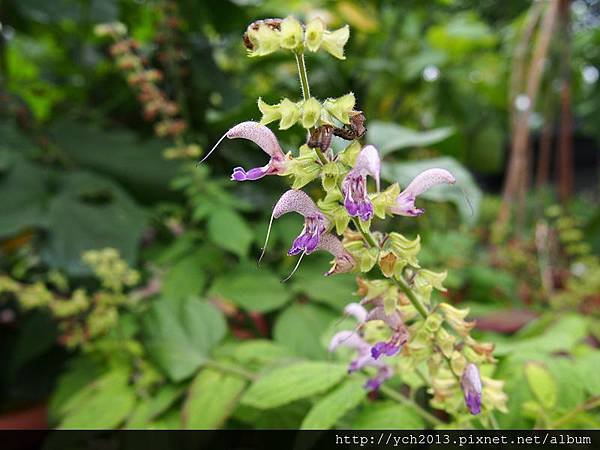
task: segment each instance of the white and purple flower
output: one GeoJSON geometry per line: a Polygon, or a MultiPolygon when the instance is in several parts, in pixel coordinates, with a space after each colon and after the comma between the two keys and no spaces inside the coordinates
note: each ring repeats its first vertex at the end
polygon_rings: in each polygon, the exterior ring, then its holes
{"type": "Polygon", "coordinates": [[[357,351],[357,357],[351,361],[348,368],[348,372],[351,373],[366,367],[372,367],[377,369],[376,375],[372,378],[368,379],[364,387],[369,390],[376,390],[388,379],[393,375],[393,369],[383,362],[375,359],[371,356],[371,346],[361,337],[354,331],[345,330],[341,331],[334,335],[329,344],[329,351],[333,352],[339,347],[343,346],[351,348],[357,351]]]}
{"type": "Polygon", "coordinates": [[[461,385],[464,395],[465,403],[471,414],[476,415],[481,412],[482,385],[478,368],[475,364],[469,363],[466,367],[461,378],[461,385]]]}
{"type": "Polygon", "coordinates": [[[433,168],[424,171],[417,175],[397,197],[395,205],[390,208],[391,213],[399,215],[415,217],[424,214],[424,209],[415,207],[415,202],[417,197],[432,187],[441,184],[454,184],[456,181],[455,177],[447,170],[439,168],[433,168]]]}
{"type": "Polygon", "coordinates": [[[347,174],[342,183],[342,189],[344,196],[344,206],[350,216],[359,218],[365,222],[373,217],[373,205],[368,196],[367,185],[367,174],[375,179],[377,191],[379,192],[380,186],[380,170],[381,162],[379,154],[376,148],[371,145],[367,145],[361,150],[356,159],[354,167],[347,174]]]}
{"type": "Polygon", "coordinates": [[[287,159],[282,150],[275,135],[269,128],[259,123],[252,121],[247,121],[239,124],[230,129],[226,133],[200,162],[206,160],[218,146],[225,137],[230,139],[241,138],[252,141],[270,156],[270,160],[265,166],[253,168],[246,170],[241,167],[235,167],[231,176],[231,180],[238,181],[251,181],[259,179],[267,175],[285,175],[287,159]]]}
{"type": "Polygon", "coordinates": [[[381,355],[392,356],[398,353],[407,342],[409,336],[406,328],[398,311],[393,311],[390,315],[386,314],[385,309],[382,303],[380,303],[368,313],[366,321],[379,320],[383,321],[392,331],[392,335],[388,341],[381,341],[376,343],[371,349],[371,354],[374,359],[378,359],[381,355]]]}

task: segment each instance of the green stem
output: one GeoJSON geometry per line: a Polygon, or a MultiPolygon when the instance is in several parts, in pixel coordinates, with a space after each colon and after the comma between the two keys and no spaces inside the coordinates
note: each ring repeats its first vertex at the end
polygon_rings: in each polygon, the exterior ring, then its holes
{"type": "Polygon", "coordinates": [[[303,98],[306,102],[310,97],[310,89],[308,80],[306,67],[303,53],[299,52],[295,52],[296,61],[300,80],[303,98]]]}
{"type": "Polygon", "coordinates": [[[590,399],[574,408],[563,416],[552,423],[549,428],[557,428],[566,423],[567,423],[580,413],[600,406],[600,396],[597,396],[590,399]]]}
{"type": "Polygon", "coordinates": [[[415,410],[415,412],[432,425],[437,426],[444,425],[444,422],[439,419],[428,412],[423,408],[411,399],[403,395],[386,385],[382,385],[379,389],[381,393],[394,400],[405,405],[409,406],[415,410]]]}
{"type": "Polygon", "coordinates": [[[378,245],[374,238],[369,231],[365,230],[359,220],[355,218],[352,218],[352,220],[357,229],[362,235],[363,237],[371,247],[378,247],[378,245]]]}
{"type": "Polygon", "coordinates": [[[425,307],[419,300],[409,286],[402,276],[398,279],[396,278],[392,278],[395,283],[405,294],[408,298],[411,303],[424,319],[426,319],[428,315],[427,309],[425,307]]]}

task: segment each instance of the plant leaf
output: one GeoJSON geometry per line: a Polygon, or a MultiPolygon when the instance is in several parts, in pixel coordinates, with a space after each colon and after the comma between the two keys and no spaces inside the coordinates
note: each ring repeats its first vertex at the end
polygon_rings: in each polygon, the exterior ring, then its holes
{"type": "Polygon", "coordinates": [[[195,298],[191,297],[184,299],[162,299],[154,302],[142,319],[147,351],[159,367],[174,381],[180,381],[192,375],[204,362],[208,357],[212,348],[222,339],[226,331],[225,321],[220,312],[210,304],[195,298]]]}
{"type": "Polygon", "coordinates": [[[446,127],[423,131],[418,131],[392,123],[378,121],[374,121],[369,124],[367,141],[376,147],[382,156],[386,155],[397,150],[414,147],[423,147],[435,144],[444,140],[454,133],[453,127],[446,127]]]}
{"type": "Polygon", "coordinates": [[[524,367],[526,378],[530,388],[538,401],[543,405],[545,409],[550,410],[555,406],[557,397],[557,387],[556,382],[548,370],[541,363],[535,362],[528,362],[524,367]]]}
{"type": "Polygon", "coordinates": [[[207,368],[201,370],[191,384],[182,412],[182,420],[184,429],[212,429],[219,428],[235,407],[240,396],[246,385],[246,381],[238,377],[207,368]]]}
{"type": "Polygon", "coordinates": [[[339,382],[347,373],[347,366],[320,362],[300,362],[292,365],[275,369],[265,374],[255,382],[251,386],[242,399],[242,403],[261,409],[275,408],[282,405],[323,392],[339,382]]]}
{"type": "Polygon", "coordinates": [[[359,379],[349,379],[333,391],[318,401],[313,407],[305,418],[300,429],[329,429],[342,417],[349,411],[356,407],[366,396],[366,391],[363,385],[365,380],[359,379]]]}
{"type": "Polygon", "coordinates": [[[211,214],[208,223],[208,233],[211,240],[220,247],[237,255],[242,258],[247,256],[251,244],[254,238],[253,232],[244,219],[236,212],[230,209],[218,209],[211,214]]]}

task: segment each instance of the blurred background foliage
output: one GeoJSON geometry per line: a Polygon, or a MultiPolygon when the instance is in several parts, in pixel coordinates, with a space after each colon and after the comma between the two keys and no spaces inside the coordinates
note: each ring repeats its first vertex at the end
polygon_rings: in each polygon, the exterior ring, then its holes
{"type": "MultiPolygon", "coordinates": [[[[415,221],[396,217],[384,226],[423,238],[423,264],[434,269],[449,269],[448,300],[472,308],[482,338],[497,343],[501,379],[506,380],[510,412],[497,417],[501,427],[597,427],[599,386],[594,373],[600,362],[598,316],[600,301],[600,210],[598,206],[600,3],[594,0],[568,2],[570,39],[556,30],[545,61],[540,92],[528,122],[533,160],[539,153],[542,130],[547,127],[554,161],[558,150],[561,88],[565,44],[568,48],[575,192],[557,207],[555,162],[545,183],[527,192],[521,227],[510,221],[508,231],[499,237],[490,232],[498,216],[511,139],[511,78],[520,31],[538,2],[450,0],[422,1],[126,0],[3,0],[0,4],[0,344],[0,409],[10,421],[12,412],[39,404],[47,414],[48,426],[75,427],[311,427],[416,428],[427,425],[408,405],[363,396],[327,354],[326,343],[356,287],[353,275],[322,278],[328,258],[310,257],[290,283],[279,283],[294,263],[284,254],[301,222],[296,216],[277,222],[263,267],[255,267],[272,206],[286,185],[280,178],[234,185],[227,178],[231,166],[258,163],[263,155],[236,141],[226,143],[210,165],[196,166],[193,161],[235,123],[260,117],[255,98],[274,103],[285,97],[299,97],[295,63],[283,54],[259,59],[248,59],[240,37],[250,22],[264,17],[322,17],[332,28],[348,23],[352,32],[343,64],[318,53],[307,58],[311,86],[315,97],[338,97],[352,90],[367,118],[368,138],[385,155],[384,180],[404,184],[423,167],[444,167],[456,174],[460,188],[439,188],[427,194],[427,214],[415,221]],[[129,38],[116,42],[100,35],[99,24],[125,23],[129,38]],[[132,78],[131,63],[156,71],[152,92],[132,78]],[[273,398],[256,377],[266,371],[281,396],[273,398]],[[355,400],[332,407],[336,393],[355,400]],[[320,379],[322,384],[306,386],[305,379],[320,379]],[[316,394],[339,388],[321,400],[316,394]]],[[[297,129],[277,133],[285,151],[299,148],[305,138],[297,129]]],[[[411,392],[415,402],[424,402],[425,392],[411,392]]]]}

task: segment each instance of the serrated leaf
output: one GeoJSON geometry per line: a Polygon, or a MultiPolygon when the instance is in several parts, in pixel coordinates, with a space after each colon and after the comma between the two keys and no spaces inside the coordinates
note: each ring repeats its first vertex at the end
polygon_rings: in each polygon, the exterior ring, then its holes
{"type": "Polygon", "coordinates": [[[207,368],[201,371],[192,382],[182,412],[183,428],[188,429],[214,429],[220,427],[235,407],[239,398],[247,383],[242,378],[207,368]]]}
{"type": "Polygon", "coordinates": [[[242,399],[242,403],[261,409],[270,409],[304,398],[323,392],[339,382],[347,374],[347,367],[343,365],[333,364],[322,362],[300,362],[289,366],[275,369],[263,375],[255,382],[251,386],[242,399]]]}
{"type": "Polygon", "coordinates": [[[212,213],[208,221],[208,233],[211,240],[220,247],[237,255],[242,258],[246,256],[253,240],[253,234],[251,229],[243,218],[236,212],[230,209],[219,209],[212,213]]]}
{"type": "Polygon", "coordinates": [[[418,131],[395,124],[378,121],[374,121],[369,124],[367,141],[376,147],[382,156],[397,150],[414,147],[422,147],[432,145],[442,141],[452,135],[454,131],[452,127],[446,127],[423,131],[418,131]]]}
{"type": "Polygon", "coordinates": [[[280,281],[280,279],[265,269],[252,268],[241,272],[231,272],[215,281],[210,290],[210,295],[224,298],[231,301],[247,310],[252,311],[266,312],[280,307],[290,299],[290,293],[280,281]]]}
{"type": "Polygon", "coordinates": [[[469,171],[461,164],[452,157],[441,157],[420,161],[402,161],[385,163],[382,168],[382,178],[390,182],[398,182],[402,188],[406,187],[414,177],[423,171],[432,168],[442,168],[451,172],[456,179],[456,185],[440,185],[432,188],[418,197],[437,202],[451,202],[455,204],[463,221],[469,224],[474,224],[478,219],[482,193],[469,171]]]}
{"type": "Polygon", "coordinates": [[[142,317],[142,323],[146,340],[146,348],[149,354],[159,367],[174,381],[180,381],[192,375],[205,361],[208,357],[212,348],[222,339],[226,331],[225,321],[221,313],[209,303],[195,298],[184,299],[162,299],[154,302],[147,313],[142,317]]]}
{"type": "Polygon", "coordinates": [[[352,429],[394,429],[398,430],[403,429],[423,429],[425,425],[422,418],[410,407],[387,401],[380,401],[369,405],[357,414],[352,424],[352,429]]]}
{"type": "Polygon", "coordinates": [[[364,382],[362,379],[349,379],[333,391],[318,401],[313,407],[305,418],[300,429],[329,429],[342,417],[348,412],[357,406],[365,397],[367,392],[363,386],[364,382]]]}
{"type": "Polygon", "coordinates": [[[548,410],[552,409],[556,403],[557,395],[557,383],[545,366],[537,362],[528,362],[524,367],[526,378],[530,388],[537,399],[544,408],[548,410]]]}

